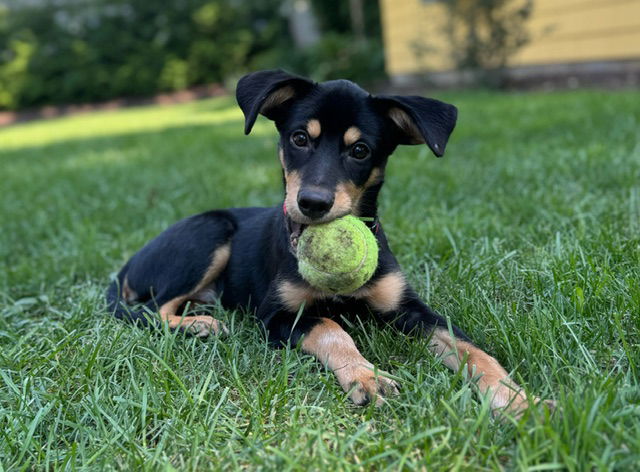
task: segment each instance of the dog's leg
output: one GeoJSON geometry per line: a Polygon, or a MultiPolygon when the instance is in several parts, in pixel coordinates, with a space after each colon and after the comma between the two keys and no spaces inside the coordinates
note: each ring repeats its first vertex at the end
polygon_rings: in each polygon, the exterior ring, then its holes
{"type": "MultiPolygon", "coordinates": [[[[156,244],[150,248],[151,254],[139,253],[126,265],[118,276],[121,286],[115,281],[111,284],[107,296],[107,300],[116,317],[134,322],[139,321],[147,325],[147,313],[159,312],[161,321],[167,324],[170,329],[179,329],[197,337],[205,337],[213,333],[228,332],[223,323],[209,315],[182,313],[182,309],[188,302],[210,304],[216,300],[215,282],[227,265],[231,253],[230,242],[220,242],[211,237],[205,241],[209,245],[185,244],[189,241],[185,234],[192,234],[192,239],[201,236],[194,230],[185,232],[183,227],[177,236],[169,230],[156,239],[156,244]],[[208,265],[200,264],[208,259],[208,265]],[[213,249],[210,245],[218,243],[213,249]]],[[[215,225],[212,231],[206,232],[205,238],[215,232],[215,225]]],[[[150,317],[151,327],[159,325],[150,317]]],[[[206,222],[205,216],[198,217],[206,222]]]]}
{"type": "Polygon", "coordinates": [[[377,371],[372,364],[365,359],[356,346],[350,335],[337,323],[329,318],[316,316],[304,312],[299,318],[296,313],[304,303],[313,304],[313,293],[306,287],[302,285],[297,286],[289,282],[279,284],[278,289],[265,299],[257,314],[263,322],[271,343],[277,345],[288,343],[292,345],[300,345],[303,351],[315,357],[327,368],[333,372],[341,386],[355,404],[364,405],[373,401],[378,406],[382,404],[385,396],[397,393],[398,387],[395,382],[377,371]]]}
{"type": "Polygon", "coordinates": [[[177,314],[178,308],[188,301],[188,296],[183,297],[178,297],[164,304],[160,307],[159,312],[162,321],[166,322],[170,329],[181,329],[196,337],[207,337],[212,333],[216,335],[222,333],[229,334],[226,326],[220,321],[208,315],[182,316],[177,314]]]}
{"type": "Polygon", "coordinates": [[[397,384],[392,380],[376,372],[373,365],[362,356],[351,337],[335,322],[327,318],[321,318],[318,322],[305,336],[302,341],[301,346],[304,351],[314,356],[336,375],[338,381],[345,392],[350,392],[350,397],[356,405],[365,405],[373,400],[378,407],[382,404],[386,395],[396,394],[398,390],[397,384]]]}
{"type": "MultiPolygon", "coordinates": [[[[531,404],[522,388],[515,383],[497,360],[474,345],[464,333],[453,325],[450,332],[446,321],[422,302],[414,291],[408,286],[399,272],[394,272],[382,277],[374,284],[361,294],[375,310],[382,314],[383,318],[392,323],[405,334],[416,334],[430,337],[430,351],[449,368],[456,371],[465,363],[469,377],[476,380],[480,393],[489,397],[494,413],[504,411],[518,416],[531,404]]],[[[540,400],[536,397],[531,400],[536,405],[540,400]]],[[[545,403],[553,409],[554,404],[550,401],[545,403]]]]}
{"type": "MultiPolygon", "coordinates": [[[[447,328],[438,327],[433,329],[430,344],[430,349],[448,368],[457,371],[465,361],[469,377],[476,380],[480,393],[489,397],[492,409],[495,414],[504,411],[519,417],[529,406],[529,401],[523,389],[510,378],[506,370],[501,366],[497,360],[471,343],[451,334],[447,328]]],[[[531,401],[535,404],[540,402],[540,398],[534,397],[531,401]]],[[[546,403],[550,408],[554,406],[552,402],[547,401],[546,403]]]]}
{"type": "Polygon", "coordinates": [[[172,299],[160,306],[159,313],[162,320],[168,323],[169,328],[174,329],[180,328],[197,337],[206,337],[211,333],[218,335],[221,332],[228,333],[227,329],[222,322],[208,315],[182,316],[178,315],[178,309],[185,303],[190,301],[207,303],[215,300],[216,296],[215,292],[210,288],[211,284],[217,279],[221,272],[227,265],[230,255],[230,244],[227,243],[217,248],[213,253],[210,264],[201,280],[195,288],[185,295],[176,297],[172,299]]]}

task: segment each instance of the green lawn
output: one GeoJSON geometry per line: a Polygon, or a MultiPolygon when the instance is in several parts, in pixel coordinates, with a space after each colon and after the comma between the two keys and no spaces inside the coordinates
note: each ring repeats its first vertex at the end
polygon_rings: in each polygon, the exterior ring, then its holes
{"type": "Polygon", "coordinates": [[[262,118],[251,137],[242,136],[242,115],[229,98],[172,106],[129,109],[26,124],[0,130],[1,199],[0,204],[0,470],[53,468],[182,469],[261,467],[265,469],[398,469],[639,470],[640,454],[640,92],[575,91],[566,93],[509,95],[482,93],[449,94],[443,97],[460,107],[460,121],[444,159],[435,159],[424,146],[400,148],[391,159],[381,199],[381,217],[394,250],[414,285],[430,304],[462,328],[481,346],[496,356],[527,390],[558,401],[559,411],[553,416],[534,411],[520,421],[496,422],[462,375],[453,375],[429,355],[426,343],[371,326],[353,326],[350,331],[366,358],[400,378],[403,392],[381,408],[352,406],[330,372],[297,350],[271,351],[248,314],[216,310],[215,316],[229,324],[231,337],[203,340],[136,329],[114,320],[104,310],[103,293],[111,275],[149,239],[179,218],[215,207],[279,204],[283,193],[272,124],[262,118]]]}

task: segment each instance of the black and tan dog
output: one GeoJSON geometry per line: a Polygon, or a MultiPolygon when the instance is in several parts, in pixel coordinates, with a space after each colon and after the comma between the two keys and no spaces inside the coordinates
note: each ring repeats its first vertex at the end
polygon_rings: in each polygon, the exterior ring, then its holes
{"type": "Polygon", "coordinates": [[[406,281],[378,222],[376,201],[382,185],[388,157],[399,144],[426,144],[436,156],[442,156],[457,119],[457,108],[439,101],[415,96],[372,96],[351,82],[342,80],[318,83],[280,71],[263,71],[244,76],[237,85],[237,100],[245,116],[245,133],[249,134],[259,113],[274,121],[280,134],[279,155],[285,182],[284,205],[267,208],[241,208],[213,211],[189,217],[171,226],[132,257],[109,288],[107,300],[116,317],[145,324],[156,323],[147,313],[157,311],[170,328],[185,330],[199,337],[225,330],[221,322],[207,315],[183,316],[186,303],[210,303],[219,298],[224,308],[249,307],[267,332],[269,340],[276,345],[301,343],[302,350],[316,357],[334,372],[341,386],[356,404],[382,403],[384,396],[398,392],[396,383],[383,375],[375,375],[373,365],[363,357],[351,338],[339,324],[341,316],[377,317],[401,332],[429,337],[432,351],[452,370],[459,369],[464,359],[482,394],[490,396],[492,407],[518,413],[531,403],[495,359],[473,345],[464,333],[455,327],[449,329],[445,320],[423,303],[406,281]],[[371,281],[348,296],[335,296],[321,292],[308,285],[298,274],[295,252],[298,237],[307,226],[332,220],[347,214],[369,217],[380,248],[379,264],[371,281]]]}

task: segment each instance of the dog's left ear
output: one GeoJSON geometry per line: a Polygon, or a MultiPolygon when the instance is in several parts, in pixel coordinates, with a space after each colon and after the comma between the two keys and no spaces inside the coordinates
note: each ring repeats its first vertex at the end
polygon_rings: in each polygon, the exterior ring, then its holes
{"type": "Polygon", "coordinates": [[[279,112],[289,104],[291,99],[307,93],[315,85],[313,81],[305,78],[293,75],[281,70],[265,70],[246,75],[239,80],[236,90],[237,101],[245,116],[245,134],[249,134],[256,120],[259,113],[272,120],[276,119],[279,112]]]}
{"type": "Polygon", "coordinates": [[[388,96],[383,95],[375,97],[382,109],[396,125],[400,132],[400,144],[421,144],[426,143],[436,156],[441,157],[444,153],[447,142],[455,126],[457,118],[457,108],[452,105],[433,99],[416,96],[388,96]]]}

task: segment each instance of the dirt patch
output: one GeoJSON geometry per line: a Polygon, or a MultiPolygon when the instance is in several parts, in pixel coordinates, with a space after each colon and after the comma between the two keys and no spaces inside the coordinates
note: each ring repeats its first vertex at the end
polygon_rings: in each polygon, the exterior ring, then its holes
{"type": "Polygon", "coordinates": [[[0,112],[0,127],[7,126],[18,123],[36,120],[46,119],[101,110],[113,110],[126,107],[159,104],[184,103],[201,99],[224,95],[229,93],[221,84],[209,84],[175,92],[156,95],[152,97],[136,97],[122,98],[99,103],[76,104],[55,106],[47,106],[39,108],[15,111],[0,112]]]}

